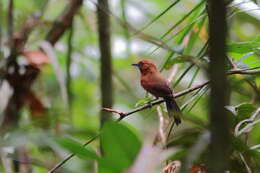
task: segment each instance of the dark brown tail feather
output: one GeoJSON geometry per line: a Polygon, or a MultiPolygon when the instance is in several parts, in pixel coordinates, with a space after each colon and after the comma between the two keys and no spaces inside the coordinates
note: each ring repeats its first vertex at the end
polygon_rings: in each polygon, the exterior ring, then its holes
{"type": "Polygon", "coordinates": [[[170,97],[164,97],[164,99],[166,103],[167,110],[169,115],[169,117],[173,117],[176,125],[179,125],[181,122],[181,118],[180,118],[182,114],[180,109],[176,102],[172,96],[168,96],[170,97]]]}

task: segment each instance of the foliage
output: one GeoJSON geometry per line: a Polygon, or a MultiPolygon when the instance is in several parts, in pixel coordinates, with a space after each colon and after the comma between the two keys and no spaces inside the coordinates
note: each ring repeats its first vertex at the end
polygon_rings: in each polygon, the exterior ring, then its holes
{"type": "MultiPolygon", "coordinates": [[[[0,131],[1,135],[0,147],[0,173],[21,165],[32,172],[43,173],[48,171],[68,154],[73,153],[77,156],[62,165],[59,172],[94,172],[98,169],[99,173],[117,173],[131,170],[141,150],[145,148],[145,142],[156,143],[160,146],[170,148],[168,160],[180,160],[183,164],[192,161],[192,166],[207,164],[208,144],[193,158],[192,149],[199,144],[200,138],[204,142],[202,136],[209,129],[208,110],[208,99],[209,87],[205,86],[181,96],[177,100],[182,109],[183,115],[183,122],[179,127],[174,127],[169,141],[165,144],[153,134],[161,124],[156,106],[137,112],[128,116],[122,121],[109,121],[101,128],[100,121],[100,114],[102,98],[100,92],[100,56],[98,44],[98,34],[95,1],[85,0],[80,9],[75,14],[71,25],[50,49],[44,49],[43,42],[54,25],[60,23],[58,19],[69,6],[69,0],[29,0],[25,2],[21,0],[14,1],[13,16],[13,38],[9,38],[10,26],[8,22],[9,1],[0,1],[0,39],[1,43],[0,52],[0,101],[0,123],[4,122],[4,114],[12,94],[12,81],[19,90],[31,82],[30,94],[22,97],[23,103],[19,110],[19,119],[14,127],[4,132],[0,131]],[[28,65],[38,69],[35,79],[24,82],[15,78],[8,82],[5,77],[8,70],[7,65],[14,42],[23,48],[21,53],[18,50],[17,63],[22,73],[26,72],[28,65]],[[25,44],[18,42],[24,28],[29,27],[28,20],[36,16],[36,20],[26,39],[22,40],[25,44]],[[85,147],[81,144],[100,133],[98,139],[85,147]]],[[[113,70],[112,74],[113,78],[114,108],[121,111],[126,112],[144,105],[153,99],[139,85],[139,73],[130,65],[140,58],[148,58],[154,60],[166,78],[173,74],[171,85],[176,93],[203,83],[207,80],[208,20],[205,0],[172,1],[150,0],[143,1],[129,0],[116,0],[109,3],[111,11],[105,11],[110,15],[112,40],[113,70]]],[[[232,145],[230,159],[230,172],[248,172],[248,167],[254,172],[260,172],[260,157],[259,153],[260,135],[259,113],[260,101],[260,52],[259,19],[241,8],[235,2],[228,5],[229,35],[227,39],[227,57],[230,63],[226,70],[230,72],[240,70],[248,74],[236,73],[228,76],[229,86],[229,103],[226,107],[231,122],[230,131],[232,135],[232,145]]],[[[155,171],[160,172],[164,160],[160,160],[155,171]]],[[[167,114],[162,105],[162,113],[167,122],[167,114]]]]}

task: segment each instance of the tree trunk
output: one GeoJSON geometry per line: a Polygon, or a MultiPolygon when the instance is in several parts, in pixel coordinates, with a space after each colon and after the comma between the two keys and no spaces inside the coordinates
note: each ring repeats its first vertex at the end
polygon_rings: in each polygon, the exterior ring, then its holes
{"type": "MultiPolygon", "coordinates": [[[[112,83],[112,67],[111,46],[110,25],[109,14],[106,12],[109,11],[108,0],[99,0],[98,3],[97,7],[98,23],[99,41],[99,45],[101,56],[101,64],[100,69],[101,81],[100,85],[101,89],[101,94],[102,102],[101,106],[111,108],[113,103],[113,95],[112,90],[113,92],[112,83]]],[[[101,112],[101,125],[108,119],[111,117],[111,113],[103,112],[101,112]]]]}
{"type": "Polygon", "coordinates": [[[227,114],[224,107],[227,102],[227,91],[226,68],[226,44],[225,46],[227,32],[226,13],[226,9],[224,0],[209,0],[208,6],[209,22],[209,54],[210,58],[209,69],[210,84],[211,88],[210,97],[210,126],[211,136],[208,167],[210,173],[224,173],[228,169],[229,151],[230,142],[229,131],[229,126],[227,114]]]}

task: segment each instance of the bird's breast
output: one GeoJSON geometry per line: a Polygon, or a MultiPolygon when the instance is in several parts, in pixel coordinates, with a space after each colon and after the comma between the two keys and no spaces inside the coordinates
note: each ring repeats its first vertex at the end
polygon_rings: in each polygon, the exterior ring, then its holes
{"type": "Polygon", "coordinates": [[[144,78],[142,79],[141,80],[141,86],[147,91],[153,95],[157,97],[161,97],[161,95],[160,91],[157,90],[156,87],[155,81],[151,80],[148,79],[150,78],[144,78]]]}

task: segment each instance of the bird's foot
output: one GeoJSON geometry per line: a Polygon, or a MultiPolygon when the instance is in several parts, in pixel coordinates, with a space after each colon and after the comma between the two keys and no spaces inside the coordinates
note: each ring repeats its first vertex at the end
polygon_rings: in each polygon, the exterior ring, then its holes
{"type": "Polygon", "coordinates": [[[148,101],[150,102],[147,102],[148,107],[151,108],[153,107],[153,105],[152,101],[148,101]]]}
{"type": "Polygon", "coordinates": [[[157,100],[158,100],[158,98],[154,98],[156,99],[151,100],[146,103],[149,107],[150,108],[154,107],[153,106],[153,102],[157,100]]]}

